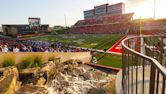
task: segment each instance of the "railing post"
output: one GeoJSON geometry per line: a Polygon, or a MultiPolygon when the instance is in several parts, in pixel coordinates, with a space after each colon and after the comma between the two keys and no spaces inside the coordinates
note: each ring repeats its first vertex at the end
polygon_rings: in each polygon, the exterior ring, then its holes
{"type": "Polygon", "coordinates": [[[145,61],[146,60],[142,59],[142,63],[143,65],[142,66],[143,70],[142,73],[143,71],[142,77],[142,81],[143,79],[142,84],[142,94],[144,94],[144,89],[145,77],[145,61]]]}
{"type": "Polygon", "coordinates": [[[133,58],[133,54],[131,52],[131,65],[132,63],[131,67],[131,71],[132,69],[131,74],[131,94],[133,94],[133,85],[134,87],[133,82],[133,61],[134,63],[133,58]]]}
{"type": "MultiPolygon", "coordinates": [[[[135,92],[137,93],[134,94],[138,94],[138,59],[134,58],[137,60],[135,60],[136,70],[136,88],[135,92]]],[[[137,56],[136,55],[136,57],[137,57],[137,56]]]]}
{"type": "Polygon", "coordinates": [[[164,65],[163,62],[163,54],[164,50],[163,46],[164,48],[163,43],[163,38],[161,36],[161,41],[160,46],[161,44],[160,49],[160,53],[161,51],[160,58],[160,64],[164,65]]]}
{"type": "MultiPolygon", "coordinates": [[[[163,65],[164,65],[163,59],[164,57],[163,56],[164,50],[163,46],[164,48],[163,42],[163,40],[164,42],[163,37],[161,37],[161,41],[160,46],[161,44],[160,49],[160,53],[161,51],[160,58],[160,64],[163,65]]],[[[162,90],[162,94],[165,94],[165,77],[163,77],[162,90]]]]}
{"type": "Polygon", "coordinates": [[[155,86],[155,79],[156,69],[152,63],[150,73],[150,79],[149,90],[149,94],[154,94],[155,86]]]}
{"type": "MultiPolygon", "coordinates": [[[[127,80],[128,84],[127,82],[128,88],[127,86],[128,90],[127,88],[128,94],[130,93],[130,86],[129,88],[130,82],[130,53],[129,51],[127,57],[128,55],[127,59],[127,63],[128,61],[127,66],[127,70],[128,76],[127,74],[128,78],[127,76],[128,82],[127,80]]],[[[128,39],[128,47],[130,47],[130,41],[128,39]]]]}
{"type": "MultiPolygon", "coordinates": [[[[165,68],[161,66],[164,63],[163,58],[165,58],[163,55],[164,50],[163,49],[163,38],[161,38],[161,42],[158,48],[161,48],[159,49],[155,49],[156,46],[153,43],[153,46],[149,46],[148,44],[144,50],[147,53],[140,53],[138,47],[140,45],[135,44],[139,41],[135,40],[136,41],[129,40],[129,39],[133,39],[135,38],[129,38],[122,42],[123,51],[122,58],[123,65],[122,66],[123,73],[122,71],[122,78],[123,92],[124,90],[123,94],[135,94],[139,93],[144,94],[148,93],[151,94],[165,94],[165,88],[166,82],[165,84],[166,78],[166,72],[165,68]],[[142,72],[142,79],[140,77],[139,77],[141,73],[139,72],[142,72]],[[140,84],[141,80],[142,80],[142,85],[140,85],[141,83],[140,84]],[[150,78],[148,78],[149,76],[150,73],[150,78]],[[160,79],[163,77],[163,80],[160,79]],[[139,70],[143,69],[142,70],[142,71],[139,70]],[[147,74],[148,71],[148,76],[147,74]],[[130,87],[129,85],[130,83],[130,87]],[[133,44],[130,44],[131,43],[133,44]],[[140,65],[141,64],[143,65],[140,65]],[[147,89],[149,90],[146,90],[147,89]]],[[[137,36],[135,39],[138,39],[137,36]]],[[[157,37],[159,36],[155,36],[153,37],[157,37]]],[[[159,39],[158,37],[157,39],[159,39]]]]}
{"type": "Polygon", "coordinates": [[[165,78],[163,77],[162,90],[162,94],[165,94],[165,78]]]}
{"type": "Polygon", "coordinates": [[[123,51],[122,56],[122,63],[123,61],[122,68],[122,87],[124,92],[122,93],[126,94],[125,91],[125,85],[124,87],[125,83],[125,71],[126,73],[125,66],[126,68],[125,64],[126,60],[125,62],[125,56],[126,52],[124,47],[122,47],[122,53],[123,51]]]}

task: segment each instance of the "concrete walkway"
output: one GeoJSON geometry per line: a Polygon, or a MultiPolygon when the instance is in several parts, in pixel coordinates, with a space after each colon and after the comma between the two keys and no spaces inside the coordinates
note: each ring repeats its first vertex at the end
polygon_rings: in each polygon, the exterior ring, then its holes
{"type": "MultiPolygon", "coordinates": [[[[133,78],[132,75],[132,68],[129,69],[130,73],[129,71],[129,94],[136,94],[136,68],[133,67],[133,78]],[[132,80],[130,79],[133,79],[133,83],[132,85],[132,80]]],[[[150,66],[146,66],[145,69],[145,76],[144,80],[145,78],[144,87],[144,94],[149,94],[149,90],[150,74],[150,66]]],[[[137,82],[138,86],[137,84],[138,87],[137,94],[142,94],[143,92],[142,93],[143,89],[143,80],[142,82],[143,76],[143,72],[141,71],[143,71],[142,67],[138,67],[138,78],[137,82]]],[[[123,94],[122,85],[121,87],[122,83],[122,71],[121,71],[117,74],[115,86],[116,92],[116,94],[123,94]]],[[[162,94],[162,90],[163,78],[161,74],[159,76],[159,83],[158,94],[162,94]]],[[[126,85],[125,89],[128,90],[128,85],[126,84],[126,85]]],[[[154,94],[156,94],[156,89],[154,90],[155,92],[154,94]]],[[[166,94],[166,87],[165,88],[165,94],[166,94]]],[[[128,82],[128,80],[126,80],[126,82],[127,84],[128,82]]],[[[166,84],[164,85],[166,86],[166,84]]],[[[128,92],[126,93],[128,94],[128,92]]]]}

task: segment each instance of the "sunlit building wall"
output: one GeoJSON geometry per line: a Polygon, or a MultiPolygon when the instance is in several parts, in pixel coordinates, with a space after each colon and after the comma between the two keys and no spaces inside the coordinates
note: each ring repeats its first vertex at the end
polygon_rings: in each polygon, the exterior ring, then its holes
{"type": "Polygon", "coordinates": [[[116,3],[118,4],[108,5],[110,4],[105,4],[93,7],[95,8],[93,9],[84,11],[84,19],[89,19],[96,18],[94,19],[100,18],[105,16],[109,16],[118,15],[124,14],[125,10],[125,4],[123,3],[116,3]]]}

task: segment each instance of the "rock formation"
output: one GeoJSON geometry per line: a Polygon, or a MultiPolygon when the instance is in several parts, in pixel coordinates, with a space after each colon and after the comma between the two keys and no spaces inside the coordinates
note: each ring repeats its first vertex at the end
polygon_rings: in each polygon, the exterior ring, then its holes
{"type": "Polygon", "coordinates": [[[54,92],[56,94],[110,94],[107,92],[109,92],[107,88],[107,83],[111,83],[112,81],[112,80],[107,74],[100,71],[96,70],[95,69],[84,64],[79,62],[75,62],[74,60],[72,60],[62,63],[55,63],[56,65],[56,71],[54,77],[50,80],[48,84],[48,88],[52,88],[52,92],[54,92]],[[93,93],[94,92],[96,93],[93,93]]]}
{"type": "Polygon", "coordinates": [[[42,67],[31,68],[25,69],[23,70],[19,73],[15,67],[1,68],[0,70],[0,74],[3,76],[0,80],[0,94],[109,94],[110,89],[109,84],[112,83],[112,78],[107,74],[98,70],[94,69],[94,68],[87,65],[78,60],[68,60],[70,61],[62,62],[64,63],[50,61],[42,67]],[[5,88],[2,88],[4,84],[5,88]],[[6,79],[3,78],[5,77],[6,79]]]}

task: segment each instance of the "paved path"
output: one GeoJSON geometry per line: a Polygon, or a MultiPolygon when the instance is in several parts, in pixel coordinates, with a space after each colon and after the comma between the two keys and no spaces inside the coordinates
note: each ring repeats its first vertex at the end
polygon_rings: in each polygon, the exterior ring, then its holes
{"type": "MultiPolygon", "coordinates": [[[[130,68],[129,77],[129,92],[130,90],[129,94],[132,94],[132,88],[133,90],[133,94],[136,94],[136,68],[134,68],[133,71],[133,85],[132,82],[131,78],[132,80],[132,74],[131,76],[132,73],[130,68]]],[[[151,67],[147,66],[145,68],[145,81],[144,88],[145,86],[144,90],[144,94],[149,94],[149,89],[150,73],[150,68],[151,67]]],[[[121,83],[123,82],[121,82],[122,80],[122,71],[118,73],[116,79],[116,84],[115,86],[117,94],[123,94],[121,83]]],[[[142,67],[139,67],[138,70],[138,89],[137,94],[142,94],[143,85],[142,82],[143,84],[142,80],[143,76],[142,67]]],[[[162,77],[163,76],[159,75],[159,80],[160,78],[159,83],[159,89],[158,94],[163,94],[161,93],[162,87],[162,77]]],[[[128,89],[128,87],[126,84],[126,89],[128,89]]],[[[165,94],[166,94],[166,86],[165,88],[165,94]]],[[[154,94],[156,94],[156,89],[155,92],[154,94]]],[[[127,81],[126,83],[128,83],[127,81]]]]}

